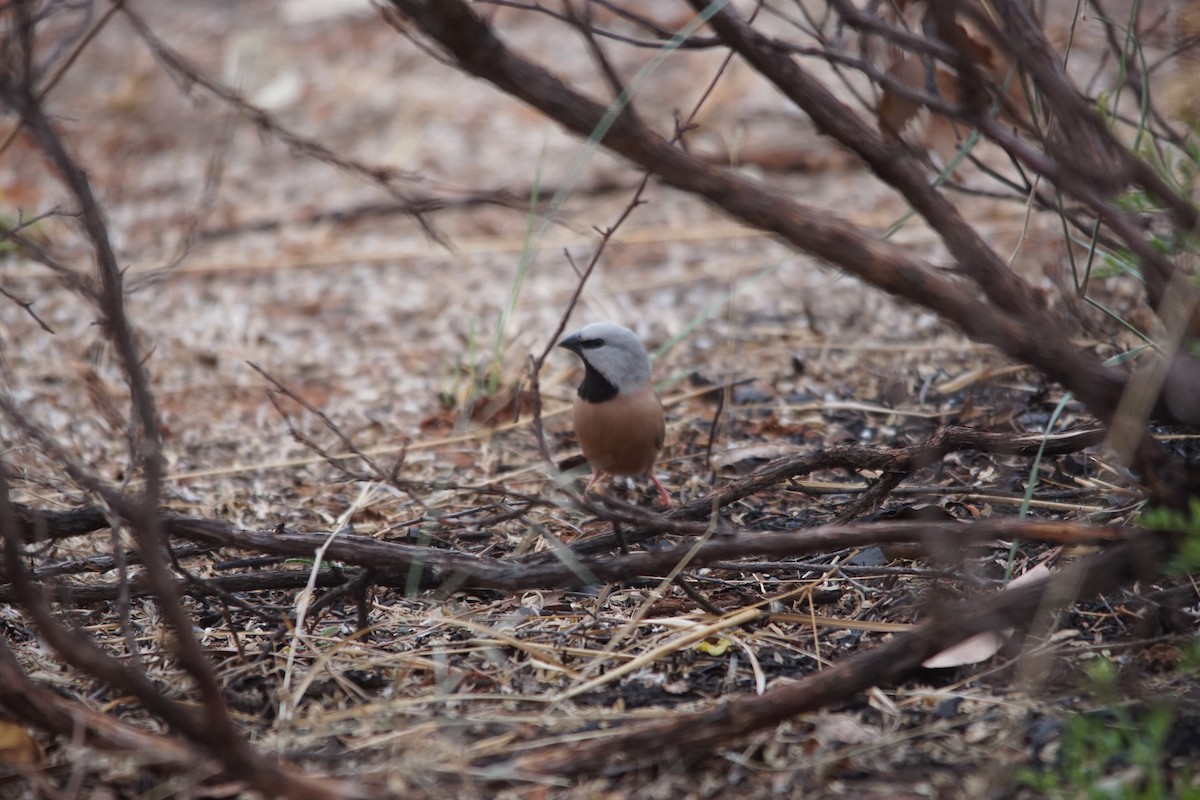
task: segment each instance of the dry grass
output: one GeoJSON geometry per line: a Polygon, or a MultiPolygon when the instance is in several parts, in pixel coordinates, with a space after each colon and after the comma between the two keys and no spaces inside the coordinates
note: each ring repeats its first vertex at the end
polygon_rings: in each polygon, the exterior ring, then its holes
{"type": "MultiPolygon", "coordinates": [[[[444,592],[373,589],[366,598],[369,627],[360,630],[353,598],[311,611],[322,589],[246,593],[255,614],[211,596],[186,601],[239,722],[258,749],[401,796],[707,797],[788,795],[873,797],[988,796],[1013,792],[1012,767],[1042,758],[1038,726],[1069,708],[1083,665],[1104,655],[1124,661],[1150,692],[1195,693],[1165,670],[1177,625],[1148,619],[1153,606],[1130,594],[1073,607],[1055,631],[985,665],[935,672],[782,725],[694,762],[625,764],[581,781],[512,772],[516,756],[608,736],[625,724],[706,707],[820,670],[915,624],[929,600],[969,596],[1001,580],[1010,548],[1000,543],[931,560],[906,551],[845,550],[791,563],[728,564],[695,570],[688,581],[722,615],[714,616],[662,578],[576,590],[444,592]]],[[[222,104],[185,97],[117,23],[102,33],[48,100],[102,196],[132,287],[129,301],[164,419],[168,508],[256,529],[334,530],[515,560],[611,528],[573,505],[538,457],[529,416],[501,407],[488,419],[463,419],[488,357],[526,242],[522,211],[478,203],[434,215],[449,248],[432,241],[405,215],[363,209],[388,200],[365,182],[302,158],[232,122],[222,104]],[[383,465],[404,454],[399,476],[408,488],[349,481],[291,433],[250,362],[292,389],[383,465]],[[520,504],[492,488],[551,500],[500,520],[520,504]]],[[[656,187],[610,245],[572,322],[609,318],[633,326],[659,354],[654,365],[670,422],[660,473],[679,501],[693,499],[772,458],[850,441],[892,447],[919,442],[951,423],[1002,431],[1041,431],[1060,398],[1055,389],[921,311],[895,302],[679,195],[656,187]],[[716,405],[696,384],[744,381],[729,394],[706,465],[716,405]]],[[[543,193],[565,184],[581,146],[527,111],[426,58],[369,13],[281,25],[276,3],[146,9],[157,32],[204,68],[235,81],[261,103],[297,88],[275,111],[281,121],[352,157],[436,177],[424,187],[452,194],[499,188],[525,199],[538,172],[543,193]]],[[[52,336],[14,304],[0,303],[3,373],[21,407],[82,465],[116,484],[126,479],[128,398],[117,364],[79,298],[36,266],[9,258],[0,265],[4,289],[33,301],[52,336]]],[[[601,228],[621,211],[638,177],[605,155],[594,155],[544,238],[499,345],[499,387],[522,380],[527,355],[542,350],[578,281],[562,250],[586,260],[601,228]]],[[[858,224],[881,231],[905,214],[905,205],[836,153],[749,75],[735,70],[707,110],[705,141],[712,149],[801,142],[814,168],[778,179],[858,224]]],[[[1017,514],[1030,459],[963,452],[903,483],[883,511],[964,520],[1017,514]]],[[[1041,518],[1126,522],[1137,508],[1137,488],[1093,451],[1046,459],[1030,513],[1041,518]]],[[[875,475],[819,473],[737,503],[733,521],[755,531],[801,528],[836,520],[875,475]]],[[[1065,303],[1052,267],[1063,259],[1055,219],[1028,216],[1021,205],[970,197],[963,211],[1002,253],[1019,249],[1018,267],[1055,303],[1065,303]]],[[[13,606],[0,604],[0,624],[31,677],[125,720],[142,722],[146,712],[63,668],[13,606]]],[[[175,779],[139,771],[136,759],[54,742],[47,768],[80,774],[88,793],[107,783],[116,796],[190,791],[175,779]]],[[[66,509],[90,500],[59,468],[0,421],[19,502],[66,509]]],[[[172,696],[189,698],[153,602],[132,600],[127,627],[151,676],[172,696]]],[[[575,454],[565,411],[576,379],[570,355],[553,354],[541,379],[547,437],[557,460],[575,454]]],[[[56,203],[55,190],[19,139],[0,164],[0,193],[30,211],[56,203]]],[[[109,651],[128,659],[126,633],[112,603],[65,612],[109,651]]],[[[113,551],[103,533],[60,541],[37,554],[39,567],[113,551]]],[[[690,73],[672,60],[655,86],[662,112],[689,105],[690,73]]],[[[333,453],[344,450],[317,417],[284,398],[291,426],[333,453]]],[[[235,553],[217,552],[184,560],[201,579],[229,574],[235,553]]],[[[1015,570],[1075,558],[1071,548],[1023,546],[1015,570]]],[[[935,237],[913,220],[896,237],[922,256],[941,259],[935,237]]],[[[1132,345],[1126,334],[1098,326],[1080,346],[1110,355],[1132,345]]],[[[555,64],[565,75],[587,75],[586,52],[573,50],[555,64]]],[[[530,15],[514,25],[527,42],[546,34],[547,22],[530,15]]],[[[1129,316],[1145,313],[1115,280],[1111,300],[1129,316]]],[[[71,219],[44,222],[46,237],[67,242],[71,219]]],[[[236,564],[237,569],[311,570],[312,563],[236,564]]],[[[112,571],[59,578],[66,584],[116,580],[112,571]]],[[[714,64],[710,53],[680,59],[696,71],[714,64]]],[[[1059,427],[1089,420],[1069,404],[1059,427]]],[[[1195,621],[1194,592],[1175,611],[1195,621]]]]}

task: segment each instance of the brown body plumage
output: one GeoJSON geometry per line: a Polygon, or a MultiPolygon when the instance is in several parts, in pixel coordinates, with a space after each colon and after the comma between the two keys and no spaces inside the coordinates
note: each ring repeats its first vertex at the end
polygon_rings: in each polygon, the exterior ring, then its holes
{"type": "Polygon", "coordinates": [[[640,341],[630,330],[612,323],[594,323],[560,342],[560,346],[577,353],[585,364],[585,377],[579,388],[573,410],[574,427],[584,456],[594,472],[585,492],[604,474],[619,476],[648,477],[655,483],[664,504],[670,505],[670,497],[653,472],[653,466],[663,445],[665,434],[665,423],[661,404],[651,385],[649,359],[640,341]]]}
{"type": "Polygon", "coordinates": [[[574,426],[584,456],[594,471],[621,476],[642,476],[650,473],[664,442],[665,424],[661,403],[651,388],[647,388],[632,395],[619,395],[608,401],[595,403],[576,397],[573,412],[574,426]]]}

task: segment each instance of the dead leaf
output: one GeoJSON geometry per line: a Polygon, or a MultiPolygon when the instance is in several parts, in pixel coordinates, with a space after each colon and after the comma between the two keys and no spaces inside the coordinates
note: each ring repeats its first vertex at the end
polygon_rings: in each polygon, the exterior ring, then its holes
{"type": "Polygon", "coordinates": [[[830,747],[836,745],[844,745],[861,744],[874,741],[878,738],[878,731],[862,723],[856,718],[849,714],[840,713],[824,716],[819,719],[811,735],[822,747],[830,747]]]}
{"type": "Polygon", "coordinates": [[[692,648],[711,656],[722,656],[728,651],[731,644],[730,640],[722,637],[714,641],[706,639],[694,644],[692,648]]]}
{"type": "MultiPolygon", "coordinates": [[[[946,164],[950,163],[967,133],[965,128],[941,114],[928,110],[920,101],[885,85],[877,110],[878,126],[883,136],[894,141],[911,131],[913,138],[946,164]]],[[[958,21],[953,31],[960,54],[971,61],[981,74],[990,79],[992,91],[1004,95],[1005,103],[1000,113],[1001,119],[1026,121],[1031,115],[1021,82],[1013,77],[1011,63],[986,35],[971,24],[958,21]]],[[[933,93],[953,105],[958,102],[960,93],[958,76],[944,65],[932,63],[909,51],[894,46],[887,48],[885,71],[889,78],[918,92],[929,92],[931,83],[937,89],[933,93]]],[[[916,31],[928,27],[927,3],[910,3],[904,8],[905,26],[916,31]]]]}
{"type": "Polygon", "coordinates": [[[747,462],[763,462],[797,454],[802,449],[797,446],[784,442],[763,442],[748,445],[725,451],[713,456],[712,464],[720,470],[747,462]]]}
{"type": "MultiPolygon", "coordinates": [[[[971,637],[923,662],[923,667],[930,669],[944,669],[979,663],[990,658],[1000,650],[1012,635],[1014,629],[1010,628],[1000,632],[985,632],[971,637]]],[[[1012,580],[1004,587],[1005,591],[1051,575],[1051,570],[1044,564],[1039,564],[1012,580]]]]}
{"type": "Polygon", "coordinates": [[[29,734],[23,726],[11,720],[0,718],[0,765],[11,767],[36,767],[44,760],[44,755],[40,746],[29,734]]]}

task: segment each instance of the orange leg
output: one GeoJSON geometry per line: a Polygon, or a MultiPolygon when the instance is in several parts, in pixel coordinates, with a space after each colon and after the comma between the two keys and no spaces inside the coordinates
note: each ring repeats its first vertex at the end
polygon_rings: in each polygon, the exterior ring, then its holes
{"type": "Polygon", "coordinates": [[[651,470],[649,476],[657,488],[659,493],[659,497],[663,504],[663,505],[668,507],[672,506],[672,501],[670,496],[665,488],[651,470]]]}
{"type": "MultiPolygon", "coordinates": [[[[664,506],[669,507],[673,505],[672,499],[666,489],[652,472],[646,474],[652,480],[658,491],[660,500],[664,506]]],[[[585,497],[591,490],[593,486],[604,473],[595,471],[586,486],[583,493],[585,497]]]]}

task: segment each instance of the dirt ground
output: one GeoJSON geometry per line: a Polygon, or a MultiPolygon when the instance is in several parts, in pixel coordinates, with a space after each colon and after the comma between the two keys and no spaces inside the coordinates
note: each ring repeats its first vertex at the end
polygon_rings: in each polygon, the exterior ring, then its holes
{"type": "MultiPolygon", "coordinates": [[[[599,237],[627,205],[641,176],[490,88],[432,60],[365,6],[296,1],[141,4],[154,34],[205,73],[235,88],[285,128],[355,162],[405,171],[401,191],[447,201],[429,217],[439,242],[364,175],[337,168],[255,128],[204,88],[170,75],[120,14],[112,18],[47,99],[101,198],[130,287],[129,302],[163,418],[169,509],[253,529],[335,530],[513,558],[608,529],[570,504],[537,454],[528,406],[504,396],[549,342],[599,237]],[[345,450],[319,418],[285,397],[276,408],[263,371],[313,405],[360,447],[421,490],[349,481],[288,427],[333,453],[345,450]],[[563,501],[497,522],[506,502],[481,492],[494,487],[563,501]]],[[[354,603],[333,604],[296,634],[281,622],[300,602],[296,589],[246,593],[280,622],[196,597],[187,602],[246,734],[260,750],[289,757],[316,773],[354,778],[393,796],[950,798],[1020,796],[1015,769],[1052,763],[1067,711],[1091,708],[1079,682],[1091,662],[1109,656],[1136,674],[1140,693],[1194,704],[1197,690],[1147,655],[1149,644],[1174,631],[1133,595],[1091,601],[1065,614],[1052,634],[985,663],[927,672],[684,763],[626,762],[580,781],[496,772],[497,765],[526,752],[604,736],[624,724],[705,707],[816,671],[913,625],[929,597],[959,597],[998,583],[1010,555],[1005,542],[946,566],[871,547],[798,562],[706,568],[693,575],[696,588],[725,613],[761,603],[773,619],[680,646],[672,643],[712,618],[679,588],[648,582],[571,591],[444,593],[378,589],[370,599],[368,631],[358,631],[354,603]]],[[[887,447],[917,443],[950,423],[1006,432],[1043,431],[1063,399],[1060,389],[940,321],[724,217],[701,202],[655,184],[606,250],[567,328],[606,318],[630,326],[646,341],[668,417],[668,441],[657,472],[680,502],[776,458],[847,441],[887,447]],[[735,382],[721,413],[702,388],[735,382]]],[[[118,485],[129,478],[128,393],[91,308],[42,267],[7,255],[0,264],[4,290],[30,300],[52,335],[14,303],[0,302],[0,363],[9,394],[81,466],[118,485]]],[[[702,109],[688,144],[877,232],[905,218],[906,206],[743,66],[733,65],[702,109]]],[[[961,452],[901,486],[882,514],[924,513],[967,520],[1018,513],[1030,460],[961,452]]],[[[972,224],[1065,314],[1082,314],[1063,295],[1065,252],[1057,217],[1030,214],[1021,202],[962,194],[956,201],[972,224]]],[[[1031,513],[1049,518],[1126,522],[1139,499],[1095,452],[1045,460],[1031,513]]],[[[836,520],[873,475],[822,472],[742,503],[732,512],[746,528],[789,531],[836,520]]],[[[47,770],[80,773],[86,797],[187,796],[187,780],[142,770],[136,759],[59,742],[48,746],[47,770]]],[[[134,723],[147,712],[64,668],[14,607],[0,602],[0,625],[32,677],[134,723]]],[[[720,63],[720,52],[684,52],[659,64],[639,92],[640,106],[660,130],[690,111],[720,63]]],[[[542,56],[564,77],[602,94],[588,52],[543,15],[494,8],[512,44],[542,56]]],[[[70,509],[91,498],[7,422],[0,427],[19,502],[70,509]]],[[[20,137],[0,160],[0,205],[33,215],[65,201],[44,164],[20,137]]],[[[567,412],[580,373],[573,355],[552,351],[540,380],[548,442],[558,462],[577,454],[567,412]]],[[[152,676],[177,697],[188,696],[151,600],[133,600],[130,625],[152,676]]],[[[111,603],[66,612],[115,654],[128,645],[111,603]]],[[[86,274],[92,267],[71,218],[40,222],[61,257],[86,274]]],[[[60,541],[36,558],[44,565],[111,552],[113,540],[103,533],[60,541]]],[[[910,218],[891,237],[925,258],[947,260],[931,230],[910,218]]],[[[1131,346],[1118,328],[1090,319],[1078,345],[1111,356],[1131,346]]],[[[201,578],[227,573],[238,553],[212,552],[187,561],[201,578]]],[[[1101,291],[1131,319],[1140,314],[1136,290],[1113,278],[1101,291]]],[[[614,46],[611,55],[626,76],[652,63],[654,52],[614,46]]],[[[1023,546],[1015,571],[1074,554],[1023,546]]],[[[1069,399],[1054,423],[1061,429],[1089,421],[1069,399]]],[[[1174,609],[1193,628],[1199,603],[1194,591],[1174,609]]],[[[115,581],[112,572],[59,578],[68,585],[115,581]]],[[[1179,736],[1180,758],[1196,758],[1200,738],[1179,736]]],[[[1082,44],[1077,69],[1095,68],[1082,44]]],[[[670,19],[672,3],[649,5],[670,19]]]]}

